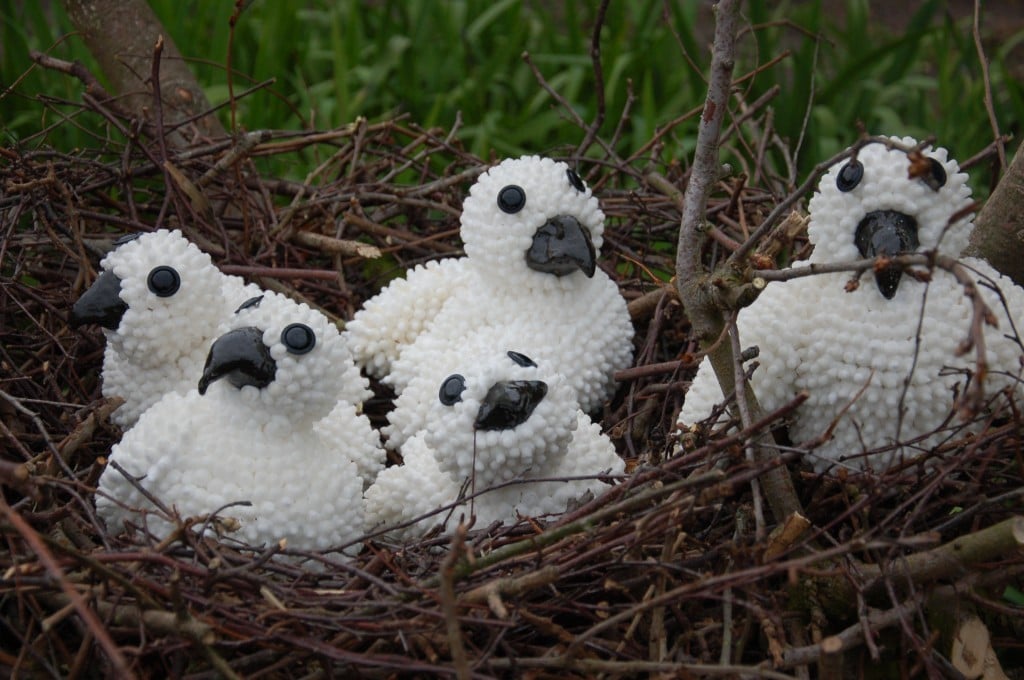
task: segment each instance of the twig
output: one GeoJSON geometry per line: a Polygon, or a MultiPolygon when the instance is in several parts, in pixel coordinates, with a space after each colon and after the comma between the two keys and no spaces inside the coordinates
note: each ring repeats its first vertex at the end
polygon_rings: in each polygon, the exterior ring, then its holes
{"type": "Polygon", "coordinates": [[[456,609],[456,598],[454,590],[455,570],[455,563],[466,551],[465,540],[466,530],[465,525],[460,523],[456,529],[452,538],[450,551],[442,563],[440,575],[440,602],[445,622],[450,651],[458,680],[470,680],[472,674],[464,646],[456,609]]]}
{"type": "Polygon", "coordinates": [[[553,565],[515,577],[504,577],[492,580],[465,593],[457,600],[461,604],[473,604],[481,602],[486,602],[496,616],[501,619],[508,619],[508,612],[501,600],[501,596],[518,596],[533,590],[550,584],[557,580],[560,575],[559,567],[553,565]]]}
{"type": "Polygon", "coordinates": [[[973,12],[972,33],[974,42],[982,72],[984,89],[984,102],[989,121],[996,144],[999,166],[996,176],[1005,171],[1007,167],[1004,144],[998,142],[1002,137],[1000,132],[999,125],[994,109],[988,59],[985,54],[980,30],[981,0],[975,0],[973,12]]]}
{"type": "Polygon", "coordinates": [[[36,427],[43,439],[52,455],[53,461],[69,479],[75,477],[70,468],[58,449],[54,444],[45,426],[37,413],[33,412],[22,404],[20,400],[3,390],[0,390],[0,397],[9,403],[15,409],[30,419],[36,427]]]}
{"type": "Polygon", "coordinates": [[[814,41],[814,49],[808,86],[808,96],[803,118],[801,122],[800,132],[795,146],[793,150],[793,154],[794,158],[799,158],[808,128],[809,122],[815,103],[815,99],[821,38],[820,34],[815,36],[814,41]]]}
{"type": "MultiPolygon", "coordinates": [[[[152,609],[140,609],[138,604],[110,602],[101,599],[97,596],[92,599],[98,614],[115,626],[137,626],[142,625],[157,635],[179,636],[203,644],[212,644],[215,639],[215,633],[210,625],[192,617],[182,619],[174,612],[152,609]]],[[[74,607],[74,603],[66,594],[56,593],[41,593],[36,596],[47,602],[48,606],[62,608],[74,607]]]]}
{"type": "Polygon", "coordinates": [[[96,614],[67,578],[57,561],[39,536],[18,513],[9,506],[4,498],[0,494],[0,510],[27,543],[53,579],[57,582],[67,598],[98,643],[103,649],[119,677],[128,678],[136,677],[130,668],[127,661],[96,614]]]}
{"type": "Polygon", "coordinates": [[[796,680],[793,676],[777,671],[757,666],[641,661],[623,661],[587,658],[575,658],[567,655],[509,659],[493,658],[486,663],[497,669],[516,668],[545,668],[574,671],[582,673],[587,677],[609,674],[616,677],[638,677],[644,675],[658,676],[663,675],[673,676],[714,677],[723,676],[765,678],[771,680],[796,680]]]}
{"type": "Polygon", "coordinates": [[[678,293],[675,287],[663,284],[657,288],[631,301],[627,305],[627,310],[630,316],[631,321],[637,323],[645,320],[654,314],[655,311],[665,298],[678,301],[678,293]]]}
{"type": "MultiPolygon", "coordinates": [[[[728,104],[739,10],[739,0],[721,0],[716,6],[715,36],[708,93],[699,124],[694,160],[683,201],[676,265],[677,287],[683,282],[697,280],[701,275],[700,255],[704,239],[700,227],[703,221],[710,191],[719,176],[718,139],[728,104]]],[[[680,298],[685,301],[689,298],[680,287],[680,298]]]]}
{"type": "MultiPolygon", "coordinates": [[[[734,384],[737,408],[739,412],[741,425],[746,429],[752,421],[752,416],[747,397],[747,379],[742,366],[742,350],[736,320],[736,313],[734,313],[728,324],[728,332],[733,360],[734,384]]],[[[761,489],[758,481],[755,477],[751,482],[752,503],[755,522],[755,540],[759,543],[763,543],[766,536],[765,520],[762,504],[761,489]]],[[[752,439],[744,444],[744,456],[752,466],[758,458],[754,449],[758,444],[752,439]]]]}
{"type": "Polygon", "coordinates": [[[106,399],[94,410],[89,413],[84,420],[77,425],[74,430],[61,441],[58,446],[62,457],[67,460],[85,443],[91,439],[100,423],[104,422],[126,401],[121,397],[111,397],[106,399]]]}
{"type": "Polygon", "coordinates": [[[299,231],[293,235],[292,240],[300,244],[316,248],[326,253],[360,257],[370,259],[379,258],[382,254],[379,248],[370,244],[352,240],[339,239],[315,232],[299,231]]]}
{"type": "Polygon", "coordinates": [[[115,105],[112,95],[104,88],[96,77],[80,62],[70,62],[53,57],[35,50],[29,50],[29,56],[31,60],[40,66],[70,75],[76,78],[86,86],[86,93],[99,98],[108,105],[115,105]]]}
{"type": "Polygon", "coordinates": [[[268,130],[257,130],[243,135],[231,147],[229,151],[221,158],[195,182],[196,186],[201,188],[207,185],[240,160],[249,156],[256,145],[269,141],[272,137],[272,133],[268,130]]]}
{"type": "MultiPolygon", "coordinates": [[[[168,188],[177,184],[171,180],[174,176],[169,162],[163,118],[163,106],[160,76],[160,67],[161,57],[164,45],[164,37],[158,34],[153,50],[151,78],[152,82],[156,129],[155,134],[158,143],[159,155],[158,167],[163,169],[166,184],[168,188]]],[[[165,195],[161,210],[156,220],[156,225],[162,225],[164,221],[172,192],[168,191],[165,195]]]]}
{"type": "MultiPolygon", "coordinates": [[[[587,531],[606,518],[624,512],[649,505],[653,499],[687,488],[723,481],[724,475],[721,471],[712,471],[702,475],[665,485],[664,487],[646,490],[578,520],[554,527],[528,539],[498,548],[485,555],[476,557],[472,563],[464,562],[456,566],[455,577],[462,578],[513,557],[525,554],[540,547],[551,545],[569,536],[587,531]]],[[[425,587],[432,585],[432,580],[427,580],[425,587]]]]}
{"type": "Polygon", "coordinates": [[[575,154],[578,158],[584,156],[587,150],[594,141],[604,121],[606,107],[604,78],[601,59],[600,37],[609,3],[609,0],[602,0],[598,8],[592,31],[590,53],[595,82],[594,89],[594,99],[596,103],[595,117],[592,123],[588,126],[584,137],[577,149],[575,154]]]}
{"type": "MultiPolygon", "coordinates": [[[[569,536],[587,531],[609,518],[650,506],[654,499],[674,494],[686,489],[705,487],[713,488],[727,478],[721,470],[711,470],[704,473],[641,491],[599,509],[584,514],[578,519],[573,517],[525,540],[505,545],[481,556],[477,556],[472,562],[463,562],[455,566],[455,579],[464,578],[508,559],[522,555],[541,547],[552,545],[569,536]]],[[[761,431],[799,406],[807,398],[798,396],[790,403],[753,424],[750,428],[716,441],[715,446],[702,449],[694,453],[704,458],[709,457],[712,450],[723,449],[734,446],[756,432],[761,431]]],[[[782,464],[781,460],[766,463],[732,476],[729,485],[747,483],[751,477],[764,474],[765,469],[782,464]]],[[[631,480],[634,486],[656,479],[662,479],[665,471],[673,469],[673,460],[660,469],[637,475],[631,480]]],[[[602,498],[611,498],[624,493],[627,486],[619,485],[606,492],[602,498]]],[[[437,576],[424,581],[421,587],[427,590],[438,586],[437,576]]]]}
{"type": "Polygon", "coordinates": [[[221,265],[219,268],[223,273],[248,277],[265,277],[275,279],[297,279],[338,281],[339,273],[333,270],[263,266],[239,265],[221,265]]]}
{"type": "Polygon", "coordinates": [[[1024,548],[1024,516],[1014,516],[997,524],[960,537],[934,548],[902,557],[884,565],[857,564],[859,586],[852,583],[846,574],[822,578],[822,584],[814,586],[825,609],[830,611],[849,613],[857,596],[871,597],[883,590],[887,581],[899,585],[911,583],[918,585],[963,574],[975,565],[1004,557],[1024,548]]]}
{"type": "MultiPolygon", "coordinates": [[[[538,83],[567,113],[574,124],[584,130],[588,127],[570,103],[556,90],[547,81],[531,59],[529,52],[523,51],[521,57],[530,69],[538,83]]],[[[614,150],[604,140],[596,136],[594,140],[604,149],[607,158],[611,158],[618,162],[618,157],[614,150]]]]}

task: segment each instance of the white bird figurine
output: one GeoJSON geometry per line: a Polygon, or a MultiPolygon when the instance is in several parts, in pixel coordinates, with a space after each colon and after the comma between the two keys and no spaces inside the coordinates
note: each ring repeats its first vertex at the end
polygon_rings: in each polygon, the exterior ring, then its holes
{"type": "MultiPolygon", "coordinates": [[[[274,544],[285,538],[289,547],[304,550],[324,550],[348,544],[347,555],[356,552],[364,529],[363,486],[353,460],[379,455],[379,441],[367,418],[351,404],[336,401],[345,376],[333,368],[349,358],[337,328],[321,313],[271,291],[244,303],[211,348],[196,387],[184,394],[172,392],[153,405],[113,448],[110,456],[148,492],[185,517],[217,512],[238,521],[238,537],[248,545],[274,544]],[[327,441],[313,426],[329,413],[349,415],[344,441],[327,441]]],[[[123,522],[143,523],[137,509],[150,510],[145,522],[157,536],[172,528],[154,512],[154,506],[124,475],[110,466],[100,477],[97,508],[111,531],[118,531],[123,522]]]]}
{"type": "Polygon", "coordinates": [[[259,289],[237,277],[224,275],[213,265],[209,256],[201,251],[178,231],[159,230],[151,233],[127,235],[115,242],[115,248],[101,261],[102,273],[72,307],[70,322],[73,327],[96,322],[102,327],[106,340],[102,378],[103,396],[125,398],[125,403],[113,413],[112,421],[124,428],[131,427],[145,410],[168,392],[184,392],[195,386],[211,343],[219,333],[220,326],[243,301],[259,293],[259,289]]]}
{"type": "MultiPolygon", "coordinates": [[[[102,273],[73,306],[69,321],[74,326],[98,322],[106,338],[101,388],[105,397],[120,396],[126,402],[113,413],[111,421],[126,429],[133,426],[143,412],[168,392],[185,393],[196,386],[210,347],[243,302],[262,293],[258,286],[245,283],[240,277],[225,275],[213,265],[210,257],[177,231],[160,230],[150,233],[129,235],[118,240],[102,261],[102,273]]],[[[372,393],[350,357],[331,368],[343,373],[338,401],[359,406],[372,393]]],[[[333,438],[344,438],[343,430],[349,425],[348,405],[343,405],[338,415],[331,414],[317,425],[333,438]]],[[[356,461],[362,476],[368,485],[385,463],[383,451],[375,458],[356,461]]]]}
{"type": "Polygon", "coordinates": [[[626,306],[615,283],[596,265],[605,223],[598,201],[574,170],[564,163],[535,156],[506,160],[481,175],[464,202],[460,230],[467,256],[415,267],[365,303],[345,328],[356,362],[401,393],[417,375],[438,381],[445,376],[434,369],[437,355],[458,347],[465,337],[486,326],[510,329],[515,335],[512,346],[565,374],[583,410],[597,411],[614,390],[613,373],[631,363],[633,330],[626,306]]]}
{"type": "MultiPolygon", "coordinates": [[[[560,374],[541,370],[525,353],[492,350],[489,354],[464,357],[466,371],[449,375],[435,386],[432,399],[415,406],[423,410],[426,426],[402,445],[403,465],[385,469],[365,494],[368,527],[383,526],[399,537],[410,537],[447,520],[446,531],[453,531],[461,515],[475,514],[478,529],[497,521],[512,522],[519,515],[538,516],[564,512],[569,502],[606,488],[597,474],[621,475],[625,465],[601,430],[580,410],[567,380],[560,374]],[[397,528],[435,509],[459,500],[461,491],[474,496],[450,515],[444,512],[406,528],[397,528]],[[544,479],[586,477],[564,481],[540,481],[544,479]]],[[[398,408],[413,408],[408,402],[398,408]]]]}
{"type": "MultiPolygon", "coordinates": [[[[794,415],[788,432],[795,445],[823,436],[835,421],[831,439],[809,452],[808,459],[819,472],[836,468],[883,471],[899,459],[912,458],[951,434],[948,428],[940,433],[968,379],[977,379],[972,351],[962,355],[957,349],[970,332],[973,305],[955,276],[939,267],[921,279],[895,268],[885,268],[849,287],[850,272],[828,273],[771,283],[751,306],[739,313],[738,328],[742,346],[759,346],[759,366],[753,374],[752,386],[764,410],[778,409],[803,390],[810,395],[794,415]]],[[[967,244],[973,223],[963,211],[972,204],[966,176],[943,148],[928,149],[912,164],[906,151],[875,142],[859,150],[856,157],[834,166],[823,178],[809,204],[809,240],[815,245],[811,258],[793,267],[934,250],[958,258],[967,244]]],[[[1020,390],[1022,346],[1016,333],[1024,311],[1024,292],[981,259],[961,258],[999,322],[998,327],[984,327],[984,341],[989,370],[983,385],[989,396],[1008,386],[1020,390]],[[1006,307],[988,285],[996,286],[1006,298],[1006,307]]],[[[708,360],[704,359],[686,396],[679,420],[684,429],[706,418],[723,396],[708,360]]],[[[918,144],[911,138],[892,140],[908,149],[918,144]]]]}

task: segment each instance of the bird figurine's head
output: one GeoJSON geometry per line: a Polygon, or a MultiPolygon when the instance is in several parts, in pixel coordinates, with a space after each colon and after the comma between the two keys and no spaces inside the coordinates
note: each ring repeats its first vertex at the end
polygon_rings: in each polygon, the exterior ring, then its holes
{"type": "Polygon", "coordinates": [[[435,451],[440,468],[459,483],[471,477],[477,490],[514,479],[531,470],[535,473],[564,456],[576,425],[577,406],[572,391],[561,375],[542,372],[530,358],[518,351],[496,352],[485,359],[468,361],[465,372],[451,374],[442,380],[431,403],[425,434],[426,443],[435,451]]]}
{"type": "MultiPolygon", "coordinates": [[[[960,212],[971,205],[971,193],[966,176],[944,148],[929,148],[913,153],[881,143],[871,143],[859,150],[855,157],[842,161],[825,174],[808,206],[810,217],[808,236],[815,247],[810,262],[835,262],[937,249],[953,257],[959,256],[968,243],[972,218],[960,212]]],[[[874,293],[889,299],[895,298],[905,278],[897,267],[876,271],[874,293]]],[[[906,148],[917,147],[917,140],[906,137],[892,140],[906,148]]]]}
{"type": "Polygon", "coordinates": [[[277,293],[266,292],[243,303],[230,320],[224,333],[212,343],[201,377],[197,376],[199,393],[204,394],[216,392],[220,400],[239,405],[241,410],[275,426],[307,429],[330,412],[336,403],[344,381],[352,372],[343,369],[352,359],[336,326],[320,312],[277,293]]]}
{"type": "Polygon", "coordinates": [[[210,302],[220,299],[224,276],[213,264],[209,256],[201,251],[178,231],[159,230],[149,233],[128,235],[115,242],[115,248],[103,258],[101,274],[73,306],[69,319],[72,326],[96,323],[102,327],[112,348],[141,365],[148,366],[173,362],[196,343],[215,332],[223,314],[220,305],[210,302]]]}
{"type": "Polygon", "coordinates": [[[570,281],[593,276],[603,239],[604,217],[598,201],[576,171],[565,163],[537,156],[527,156],[503,161],[480,176],[464,202],[461,220],[461,233],[468,259],[483,273],[500,277],[509,284],[546,288],[568,285],[570,281]]]}

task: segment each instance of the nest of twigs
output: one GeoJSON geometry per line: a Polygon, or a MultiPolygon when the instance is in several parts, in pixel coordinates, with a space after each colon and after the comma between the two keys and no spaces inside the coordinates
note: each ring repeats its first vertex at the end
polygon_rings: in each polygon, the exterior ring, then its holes
{"type": "MultiPolygon", "coordinates": [[[[950,673],[946,630],[967,611],[982,618],[1006,669],[1024,666],[1022,609],[1001,597],[1006,585],[1021,586],[1024,554],[977,552],[979,539],[1022,530],[1008,518],[1020,512],[1022,480],[1021,420],[994,422],[980,435],[966,437],[952,430],[935,466],[907,465],[884,475],[830,479],[803,471],[795,455],[788,459],[810,528],[796,521],[771,537],[757,536],[750,518],[751,481],[763,471],[744,462],[740,436],[719,434],[697,442],[688,454],[669,458],[671,431],[695,364],[696,346],[672,288],[651,273],[672,271],[680,207],[669,188],[685,185],[686,169],[661,157],[657,139],[633,159],[576,160],[609,217],[601,266],[618,281],[635,319],[636,365],[620,375],[621,389],[602,420],[628,464],[629,475],[606,492],[559,518],[400,545],[375,536],[352,563],[320,555],[321,569],[309,569],[272,559],[279,546],[247,547],[200,537],[192,518],[164,542],[109,534],[95,515],[92,494],[117,432],[98,388],[104,338],[98,330],[72,332],[65,321],[71,304],[94,278],[101,255],[124,232],[178,227],[225,270],[307,302],[343,321],[390,278],[416,263],[459,253],[458,217],[463,196],[485,162],[461,150],[454,134],[397,120],[314,133],[262,134],[169,151],[142,135],[75,153],[11,148],[0,150],[0,415],[2,505],[0,509],[0,669],[21,677],[166,676],[379,677],[453,675],[461,677],[612,677],[668,674],[806,676],[808,666],[828,678],[882,661],[905,675],[950,673]],[[301,182],[265,175],[267,155],[315,169],[301,182]],[[377,247],[383,256],[369,260],[351,242],[377,247]]],[[[738,179],[723,182],[708,208],[718,251],[738,242],[783,197],[738,179]]],[[[366,409],[380,423],[389,405],[383,391],[366,409]]]]}

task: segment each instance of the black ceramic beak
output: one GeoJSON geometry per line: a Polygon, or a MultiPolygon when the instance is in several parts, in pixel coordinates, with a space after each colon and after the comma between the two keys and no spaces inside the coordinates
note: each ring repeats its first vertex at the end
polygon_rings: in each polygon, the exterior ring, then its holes
{"type": "Polygon", "coordinates": [[[580,269],[588,277],[592,277],[596,268],[596,253],[589,233],[574,216],[560,215],[550,219],[535,232],[532,243],[526,254],[527,265],[532,269],[562,277],[580,269]]]}
{"type": "MultiPolygon", "coordinates": [[[[903,213],[891,210],[881,210],[868,213],[858,225],[855,236],[855,244],[863,257],[892,256],[915,251],[919,245],[917,223],[914,218],[903,213]]],[[[879,290],[886,299],[894,297],[903,273],[897,266],[875,271],[875,279],[879,290]]]]}
{"type": "Polygon", "coordinates": [[[500,381],[492,385],[481,404],[475,422],[475,429],[480,430],[502,430],[511,429],[526,421],[547,393],[547,384],[541,381],[515,380],[517,381],[500,381]]]}
{"type": "Polygon", "coordinates": [[[110,330],[116,330],[124,313],[129,307],[120,299],[121,281],[112,271],[105,270],[73,305],[69,319],[70,327],[77,327],[90,323],[96,323],[110,330]]]}
{"type": "Polygon", "coordinates": [[[251,384],[261,389],[273,381],[276,373],[276,364],[263,341],[263,331],[254,327],[246,327],[233,330],[219,337],[210,348],[198,387],[200,394],[204,394],[210,384],[223,377],[227,377],[228,381],[238,389],[251,384]]]}

